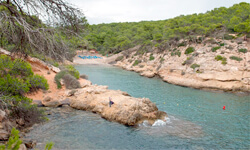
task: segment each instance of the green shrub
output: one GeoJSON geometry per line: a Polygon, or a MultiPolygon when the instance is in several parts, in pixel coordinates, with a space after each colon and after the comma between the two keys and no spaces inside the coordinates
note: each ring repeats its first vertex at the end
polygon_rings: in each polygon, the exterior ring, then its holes
{"type": "Polygon", "coordinates": [[[67,74],[63,76],[63,80],[65,85],[67,89],[73,89],[80,88],[81,87],[79,81],[73,76],[69,74],[67,74]]]}
{"type": "Polygon", "coordinates": [[[228,34],[224,34],[224,39],[226,40],[230,40],[234,39],[234,36],[228,34]]]}
{"type": "Polygon", "coordinates": [[[32,76],[33,74],[33,72],[30,64],[19,59],[15,59],[13,65],[13,66],[9,72],[11,75],[16,76],[20,75],[24,77],[32,76]]]}
{"type": "Polygon", "coordinates": [[[219,61],[223,61],[221,62],[223,65],[227,64],[227,58],[220,56],[222,55],[217,55],[215,58],[215,60],[219,61]]]}
{"type": "Polygon", "coordinates": [[[52,66],[59,67],[59,63],[58,62],[54,62],[53,64],[54,65],[52,66]]]}
{"type": "Polygon", "coordinates": [[[194,60],[193,57],[187,57],[187,59],[181,64],[184,65],[188,65],[192,64],[194,60]]]}
{"type": "Polygon", "coordinates": [[[239,49],[238,51],[243,53],[247,53],[247,49],[239,49]]]}
{"type": "Polygon", "coordinates": [[[180,57],[181,56],[181,52],[179,51],[175,51],[177,52],[171,52],[171,56],[179,55],[178,56],[180,57]]]}
{"type": "MultiPolygon", "coordinates": [[[[69,75],[73,76],[75,79],[79,79],[80,77],[80,73],[71,65],[66,65],[68,66],[63,66],[62,69],[63,70],[56,74],[56,76],[54,78],[55,81],[57,85],[57,89],[58,88],[60,89],[62,86],[60,80],[64,78],[64,76],[69,75]]],[[[78,83],[76,86],[78,87],[78,83]]],[[[75,81],[74,83],[76,83],[75,81]]]]}
{"type": "Polygon", "coordinates": [[[28,92],[30,87],[30,86],[29,82],[25,82],[24,80],[18,78],[14,78],[9,74],[8,73],[5,77],[1,78],[0,79],[0,91],[5,94],[16,95],[23,95],[23,94],[28,92]]]}
{"type": "Polygon", "coordinates": [[[215,52],[222,47],[218,46],[218,47],[214,47],[211,49],[213,53],[214,52],[215,52]]]}
{"type": "Polygon", "coordinates": [[[29,78],[28,77],[28,81],[30,85],[30,91],[35,91],[39,89],[48,90],[49,86],[46,79],[42,76],[38,75],[35,75],[33,76],[29,78]]]}
{"type": "Polygon", "coordinates": [[[153,55],[154,54],[151,54],[149,59],[150,61],[155,59],[153,55]]]}
{"type": "Polygon", "coordinates": [[[51,150],[54,144],[53,142],[48,142],[47,144],[46,142],[45,150],[51,150]]]}
{"type": "Polygon", "coordinates": [[[81,78],[80,77],[80,75],[79,71],[78,71],[73,67],[75,66],[70,65],[66,65],[65,67],[71,75],[72,75],[77,79],[81,78]]]}
{"type": "Polygon", "coordinates": [[[220,61],[226,61],[227,59],[226,58],[221,56],[222,55],[217,55],[215,58],[215,60],[220,61]]]}
{"type": "Polygon", "coordinates": [[[162,63],[166,60],[163,58],[162,58],[160,59],[160,63],[162,63]]]}
{"type": "Polygon", "coordinates": [[[68,74],[70,73],[66,70],[63,70],[61,71],[55,75],[54,79],[57,85],[57,87],[59,90],[62,86],[60,82],[60,81],[63,77],[64,76],[67,74],[68,74]]]}
{"type": "Polygon", "coordinates": [[[177,47],[186,46],[184,42],[183,42],[177,45],[179,46],[177,47]]]}
{"type": "Polygon", "coordinates": [[[220,46],[225,46],[225,43],[220,43],[220,46]]]}
{"type": "Polygon", "coordinates": [[[140,62],[141,64],[141,60],[135,60],[133,64],[133,66],[135,66],[139,64],[140,62]]]}
{"type": "Polygon", "coordinates": [[[0,55],[0,75],[2,76],[6,74],[7,74],[8,71],[6,70],[8,70],[12,68],[13,68],[13,64],[11,58],[5,55],[0,55]]]}
{"type": "Polygon", "coordinates": [[[120,56],[116,58],[115,61],[120,61],[125,57],[122,56],[120,56]]]}
{"type": "Polygon", "coordinates": [[[25,124],[20,127],[29,127],[36,123],[39,123],[44,121],[47,119],[44,114],[44,112],[41,108],[40,110],[36,105],[31,104],[32,100],[28,98],[20,96],[11,96],[1,95],[0,98],[0,108],[3,109],[8,109],[10,110],[10,114],[9,117],[14,120],[21,119],[23,120],[25,124]]]}
{"type": "Polygon", "coordinates": [[[194,50],[194,47],[188,47],[185,52],[186,55],[191,53],[194,52],[195,48],[194,50]]]}
{"type": "Polygon", "coordinates": [[[199,65],[195,63],[196,64],[193,64],[189,67],[193,69],[194,69],[198,67],[200,67],[200,65],[199,65]]]}
{"type": "Polygon", "coordinates": [[[238,61],[244,60],[242,58],[235,56],[231,56],[230,59],[238,61]]]}
{"type": "Polygon", "coordinates": [[[227,61],[226,60],[222,60],[221,64],[222,63],[224,65],[228,64],[227,63],[227,61]]]}
{"type": "Polygon", "coordinates": [[[48,88],[48,84],[45,78],[37,75],[34,76],[32,69],[30,64],[26,62],[19,59],[13,60],[12,62],[10,57],[4,55],[0,55],[0,91],[5,94],[12,95],[22,95],[30,91],[36,90],[41,88],[47,90],[48,88]]]}
{"type": "Polygon", "coordinates": [[[7,143],[5,144],[7,145],[0,145],[0,149],[3,150],[18,150],[21,144],[22,144],[22,140],[19,139],[19,132],[16,128],[12,128],[10,137],[9,138],[7,143]]]}

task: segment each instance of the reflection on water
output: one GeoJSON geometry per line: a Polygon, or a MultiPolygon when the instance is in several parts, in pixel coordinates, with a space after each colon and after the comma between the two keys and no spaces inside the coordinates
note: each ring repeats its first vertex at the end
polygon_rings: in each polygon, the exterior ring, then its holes
{"type": "Polygon", "coordinates": [[[92,66],[79,66],[75,67],[82,73],[88,75],[90,80],[95,84],[104,85],[108,85],[110,89],[119,89],[126,92],[135,97],[146,97],[156,104],[159,110],[167,112],[169,117],[165,126],[161,126],[165,122],[159,122],[152,127],[148,127],[145,121],[143,125],[136,128],[132,127],[128,127],[102,119],[99,115],[87,112],[75,110],[68,114],[58,114],[50,116],[52,118],[50,122],[34,129],[28,136],[33,139],[37,139],[39,143],[46,143],[46,141],[54,141],[56,149],[250,149],[249,122],[250,110],[249,108],[250,96],[239,96],[227,93],[215,93],[197,90],[168,84],[158,79],[150,79],[142,77],[135,73],[122,70],[114,67],[92,66]],[[221,109],[225,104],[226,110],[221,109]]]}

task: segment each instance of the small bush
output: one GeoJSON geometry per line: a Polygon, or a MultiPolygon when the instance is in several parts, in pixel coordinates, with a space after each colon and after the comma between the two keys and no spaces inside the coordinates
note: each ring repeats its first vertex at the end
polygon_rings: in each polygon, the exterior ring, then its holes
{"type": "Polygon", "coordinates": [[[231,56],[230,59],[238,61],[244,60],[242,58],[235,56],[231,56]]]}
{"type": "Polygon", "coordinates": [[[125,57],[122,56],[120,56],[116,58],[115,61],[120,61],[125,57]]]}
{"type": "Polygon", "coordinates": [[[7,145],[0,145],[0,149],[3,150],[18,150],[21,144],[22,144],[22,140],[20,140],[19,136],[19,132],[16,128],[12,128],[10,137],[9,138],[7,143],[5,144],[7,145]]]}
{"type": "Polygon", "coordinates": [[[180,57],[181,56],[181,52],[179,51],[175,51],[177,52],[171,52],[171,56],[179,55],[178,56],[180,57]]]}
{"type": "Polygon", "coordinates": [[[23,77],[28,77],[33,75],[33,72],[30,64],[19,59],[15,59],[13,63],[13,66],[9,72],[11,75],[16,76],[21,75],[23,77]]]}
{"type": "Polygon", "coordinates": [[[81,78],[80,77],[80,73],[71,65],[66,65],[68,66],[62,66],[62,71],[59,72],[59,74],[58,72],[54,78],[55,81],[57,85],[57,88],[61,88],[62,87],[60,81],[65,75],[69,74],[73,76],[77,79],[81,78]]]}
{"type": "Polygon", "coordinates": [[[46,119],[44,115],[43,110],[39,109],[36,105],[33,105],[31,104],[32,100],[28,98],[20,96],[7,96],[1,95],[0,98],[0,108],[3,109],[9,109],[10,111],[10,118],[15,120],[20,119],[21,119],[26,123],[23,125],[19,127],[29,127],[36,123],[39,123],[45,121],[46,119]]]}
{"type": "Polygon", "coordinates": [[[194,47],[188,47],[185,52],[186,55],[191,53],[194,52],[195,48],[194,50],[194,47]]]}
{"type": "Polygon", "coordinates": [[[69,65],[65,66],[65,67],[71,75],[75,77],[77,79],[81,78],[80,77],[80,73],[73,67],[75,66],[69,65]]]}
{"type": "Polygon", "coordinates": [[[186,46],[184,42],[183,42],[177,45],[179,46],[177,47],[186,46]]]}
{"type": "Polygon", "coordinates": [[[133,64],[133,66],[135,66],[139,64],[140,62],[141,64],[141,60],[135,60],[133,64]]]}
{"type": "Polygon", "coordinates": [[[80,78],[84,79],[88,79],[88,76],[84,74],[82,74],[81,73],[80,78]]]}
{"type": "Polygon", "coordinates": [[[182,76],[186,74],[185,73],[183,70],[181,73],[182,76]]]}
{"type": "Polygon", "coordinates": [[[16,95],[23,95],[23,94],[28,92],[30,87],[30,84],[29,83],[24,81],[24,80],[18,78],[14,78],[9,74],[8,73],[5,77],[1,78],[0,79],[0,91],[5,94],[16,95]]]}
{"type": "Polygon", "coordinates": [[[35,75],[33,76],[29,78],[28,77],[28,81],[30,85],[30,91],[35,91],[39,89],[48,90],[49,86],[46,79],[42,76],[38,75],[35,75]]]}
{"type": "Polygon", "coordinates": [[[155,59],[153,55],[154,54],[151,54],[149,59],[150,61],[155,59]]]}
{"type": "Polygon", "coordinates": [[[220,46],[225,46],[225,43],[220,43],[220,46]]]}
{"type": "Polygon", "coordinates": [[[223,65],[227,64],[227,58],[220,56],[222,55],[217,55],[215,58],[215,60],[219,61],[223,61],[221,62],[223,65]]]}
{"type": "Polygon", "coordinates": [[[193,64],[189,67],[193,69],[194,69],[198,67],[200,67],[200,65],[199,65],[195,63],[196,64],[193,64]]]}
{"type": "Polygon", "coordinates": [[[63,70],[61,71],[55,75],[54,79],[57,85],[57,87],[59,90],[62,86],[60,82],[60,81],[63,77],[64,76],[67,74],[68,74],[70,73],[66,70],[63,70]]]}
{"type": "Polygon", "coordinates": [[[181,64],[184,65],[188,65],[192,64],[194,60],[193,57],[187,57],[187,59],[181,64]]]}
{"type": "Polygon", "coordinates": [[[166,60],[163,58],[162,58],[160,59],[160,63],[162,63],[166,60]]]}
{"type": "Polygon", "coordinates": [[[228,62],[223,60],[221,63],[221,64],[226,65],[227,63],[228,62]]]}
{"type": "Polygon", "coordinates": [[[234,39],[234,36],[228,34],[224,34],[224,39],[226,40],[230,40],[234,39]]]}
{"type": "Polygon", "coordinates": [[[226,58],[221,56],[222,55],[217,55],[215,58],[215,60],[220,61],[226,61],[227,59],[226,58]]]}
{"type": "Polygon", "coordinates": [[[214,47],[211,49],[213,53],[214,52],[215,52],[222,47],[218,46],[218,47],[214,47]]]}
{"type": "Polygon", "coordinates": [[[243,53],[247,53],[247,49],[239,49],[238,51],[243,53]]]}
{"type": "Polygon", "coordinates": [[[67,74],[63,76],[63,80],[65,85],[67,89],[73,89],[80,88],[81,87],[79,81],[73,76],[69,74],[67,74]]]}

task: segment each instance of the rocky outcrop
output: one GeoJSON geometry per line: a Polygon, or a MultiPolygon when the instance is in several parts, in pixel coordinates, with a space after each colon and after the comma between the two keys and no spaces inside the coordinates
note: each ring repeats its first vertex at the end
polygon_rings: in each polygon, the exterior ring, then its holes
{"type": "Polygon", "coordinates": [[[145,98],[136,98],[129,96],[126,92],[111,90],[107,89],[107,86],[101,86],[93,85],[82,89],[79,89],[77,93],[71,98],[70,106],[76,109],[84,110],[89,111],[100,114],[104,118],[108,120],[118,122],[122,124],[132,126],[142,122],[146,120],[153,124],[155,120],[160,119],[164,119],[167,113],[159,111],[155,104],[150,101],[149,99],[145,98]],[[111,98],[114,103],[110,108],[109,106],[109,98],[111,98]]]}
{"type": "Polygon", "coordinates": [[[14,127],[13,123],[12,122],[8,120],[7,115],[8,114],[4,111],[0,109],[0,141],[4,141],[8,139],[11,131],[12,127],[14,127]]]}
{"type": "MultiPolygon", "coordinates": [[[[138,73],[143,76],[150,77],[158,76],[162,78],[162,80],[172,84],[189,87],[200,89],[222,90],[224,91],[235,92],[239,91],[246,92],[250,92],[250,51],[249,46],[250,40],[237,43],[237,40],[228,40],[223,41],[220,39],[216,39],[216,42],[208,42],[199,44],[188,44],[185,46],[173,48],[173,50],[164,50],[163,52],[159,53],[157,48],[154,48],[154,51],[141,55],[137,55],[135,50],[128,53],[125,58],[118,62],[114,65],[130,71],[134,71],[138,73]],[[185,50],[189,47],[194,47],[195,51],[190,54],[185,54],[185,50]],[[219,55],[222,56],[226,60],[223,64],[222,61],[218,61],[214,58],[219,55]],[[219,47],[218,43],[222,43],[226,46],[222,46],[214,52],[212,50],[213,47],[219,47]],[[239,61],[229,58],[233,56],[239,57],[243,60],[239,61]],[[239,49],[246,49],[246,52],[240,52],[239,49]],[[134,64],[136,60],[141,63],[134,64]]],[[[204,40],[209,41],[209,39],[204,40]]],[[[137,46],[137,51],[139,48],[137,46]]]]}
{"type": "MultiPolygon", "coordinates": [[[[25,58],[25,62],[26,61],[30,63],[33,63],[31,64],[38,66],[35,68],[33,66],[33,69],[39,68],[45,68],[52,71],[56,73],[60,72],[60,69],[43,61],[37,58],[32,57],[28,56],[25,58]]],[[[0,54],[3,54],[14,57],[15,59],[16,55],[14,54],[13,54],[8,51],[1,48],[0,49],[0,54]]]]}

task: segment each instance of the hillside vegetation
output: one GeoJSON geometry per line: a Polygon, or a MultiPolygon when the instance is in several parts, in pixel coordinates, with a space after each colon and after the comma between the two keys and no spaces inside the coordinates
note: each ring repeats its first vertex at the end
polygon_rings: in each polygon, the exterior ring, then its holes
{"type": "Polygon", "coordinates": [[[179,39],[184,39],[189,40],[189,42],[197,43],[201,43],[205,37],[218,37],[226,39],[231,39],[235,37],[228,35],[231,33],[237,34],[239,36],[247,35],[249,38],[250,26],[250,4],[243,2],[239,4],[236,4],[229,8],[221,7],[204,13],[188,15],[185,16],[183,15],[170,19],[158,21],[148,21],[125,23],[114,23],[106,24],[90,25],[89,29],[87,34],[83,40],[86,46],[90,49],[95,48],[103,54],[114,53],[118,53],[129,48],[133,47],[137,45],[144,45],[141,49],[141,53],[149,51],[152,47],[156,47],[162,51],[167,49],[173,45],[178,46],[183,46],[184,43],[178,43],[179,39]]]}

